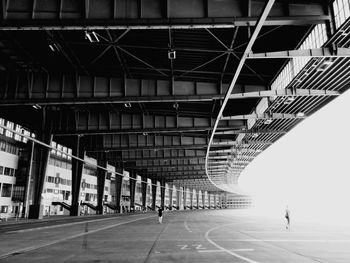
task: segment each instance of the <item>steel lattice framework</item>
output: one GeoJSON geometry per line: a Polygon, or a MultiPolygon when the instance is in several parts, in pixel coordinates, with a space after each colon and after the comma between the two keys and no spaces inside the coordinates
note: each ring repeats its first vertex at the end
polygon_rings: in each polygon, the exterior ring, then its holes
{"type": "Polygon", "coordinates": [[[35,132],[42,129],[43,120],[48,124],[56,142],[74,148],[73,138],[79,137],[88,156],[97,158],[103,153],[108,162],[121,169],[134,170],[142,176],[206,190],[228,189],[227,184],[236,184],[241,171],[259,154],[301,121],[348,88],[347,71],[349,53],[347,32],[349,24],[336,31],[330,1],[318,0],[304,1],[222,0],[149,0],[145,1],[105,0],[98,1],[40,0],[28,1],[6,0],[0,7],[0,117],[13,121],[35,132]],[[284,90],[273,90],[270,85],[290,58],[312,57],[306,66],[284,90]],[[325,25],[329,39],[322,47],[299,51],[298,47],[316,25],[325,25]],[[263,99],[267,101],[266,111],[258,112],[257,107],[263,99]],[[327,60],[332,64],[325,70],[318,70],[327,60]]]}

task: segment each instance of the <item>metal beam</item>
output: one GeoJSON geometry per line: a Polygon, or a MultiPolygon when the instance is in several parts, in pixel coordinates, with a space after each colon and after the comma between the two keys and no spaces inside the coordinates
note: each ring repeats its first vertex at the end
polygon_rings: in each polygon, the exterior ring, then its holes
{"type": "MultiPolygon", "coordinates": [[[[263,134],[274,134],[272,133],[280,134],[284,134],[288,132],[284,130],[260,129],[251,129],[249,130],[230,130],[220,131],[220,130],[215,133],[215,135],[222,135],[239,134],[256,134],[254,133],[263,134]]],[[[215,146],[216,145],[215,143],[211,144],[211,145],[215,146]]]]}
{"type": "MultiPolygon", "coordinates": [[[[108,77],[101,77],[61,74],[49,74],[21,72],[0,72],[0,106],[14,106],[33,105],[37,104],[41,106],[52,105],[79,105],[109,103],[117,104],[134,103],[177,102],[202,101],[210,101],[223,99],[224,95],[217,90],[219,82],[181,81],[153,79],[154,80],[108,77]],[[35,94],[33,92],[35,84],[35,94]],[[174,89],[173,93],[170,87],[174,89]],[[56,92],[58,88],[60,92],[56,92]]],[[[267,87],[263,85],[245,85],[237,84],[235,87],[235,92],[266,91],[267,87]]],[[[222,88],[221,92],[225,92],[228,87],[228,83],[221,83],[222,88]]]]}
{"type": "MultiPolygon", "coordinates": [[[[270,145],[273,143],[269,141],[259,141],[249,140],[247,141],[242,142],[236,141],[229,141],[217,142],[213,143],[213,145],[218,146],[237,146],[248,147],[254,145],[260,144],[265,145],[270,145]]],[[[212,152],[216,150],[211,151],[212,152]]],[[[236,148],[235,150],[237,150],[236,148]]]]}
{"type": "Polygon", "coordinates": [[[141,146],[129,147],[125,147],[115,148],[105,147],[97,149],[93,149],[93,147],[87,150],[88,154],[90,152],[113,152],[130,151],[134,151],[153,150],[178,150],[195,149],[199,149],[206,148],[208,144],[199,144],[197,145],[193,144],[191,145],[176,145],[170,146],[172,145],[166,146],[141,146]]]}
{"type": "Polygon", "coordinates": [[[205,159],[205,158],[204,154],[203,156],[199,156],[195,157],[188,156],[176,157],[177,156],[171,157],[154,157],[136,158],[125,158],[121,159],[109,158],[110,162],[123,163],[137,161],[143,161],[141,160],[150,161],[163,161],[182,160],[194,160],[205,159]]]}
{"type": "Polygon", "coordinates": [[[221,120],[240,120],[259,119],[272,119],[270,120],[279,119],[303,119],[307,117],[306,115],[295,114],[279,113],[274,113],[270,114],[266,113],[258,114],[254,113],[256,114],[241,115],[227,116],[222,117],[221,120]]]}
{"type": "Polygon", "coordinates": [[[282,90],[275,90],[263,91],[251,92],[239,93],[231,94],[229,98],[232,99],[253,98],[274,97],[286,97],[293,96],[298,97],[319,96],[339,96],[341,93],[337,91],[323,90],[300,89],[284,89],[282,90]]]}
{"type": "Polygon", "coordinates": [[[255,53],[249,53],[247,59],[273,59],[294,58],[303,57],[322,58],[326,57],[329,58],[350,57],[350,50],[349,48],[345,48],[339,47],[331,48],[323,47],[325,48],[305,49],[294,50],[280,51],[273,52],[255,53]]]}

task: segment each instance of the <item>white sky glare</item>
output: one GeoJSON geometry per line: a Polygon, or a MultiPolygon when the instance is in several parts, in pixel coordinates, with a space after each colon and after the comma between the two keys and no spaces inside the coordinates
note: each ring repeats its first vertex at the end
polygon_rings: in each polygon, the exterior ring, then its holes
{"type": "Polygon", "coordinates": [[[310,220],[322,223],[350,223],[350,120],[349,116],[350,110],[350,91],[347,91],[298,125],[257,157],[242,173],[238,184],[253,197],[255,209],[266,215],[283,217],[287,203],[294,220],[310,220]]]}

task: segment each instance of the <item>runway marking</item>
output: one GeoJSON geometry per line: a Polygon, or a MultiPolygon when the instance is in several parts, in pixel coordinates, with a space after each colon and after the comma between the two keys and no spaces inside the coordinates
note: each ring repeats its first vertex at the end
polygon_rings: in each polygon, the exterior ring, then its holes
{"type": "Polygon", "coordinates": [[[227,241],[240,242],[300,242],[313,243],[311,242],[320,243],[346,243],[350,242],[350,240],[331,239],[232,239],[227,241]]]}
{"type": "Polygon", "coordinates": [[[124,222],[119,222],[119,223],[93,230],[89,231],[90,232],[85,232],[78,234],[73,235],[68,237],[53,241],[48,242],[44,244],[37,245],[15,250],[7,253],[3,254],[0,255],[0,259],[3,259],[13,255],[20,254],[27,252],[28,252],[42,248],[52,245],[69,240],[80,237],[98,232],[122,225],[145,219],[151,218],[154,216],[147,216],[149,217],[136,218],[138,219],[131,220],[124,222]]]}
{"type": "MultiPolygon", "coordinates": [[[[197,252],[202,253],[208,253],[223,252],[227,252],[223,250],[201,250],[197,252]]],[[[246,251],[254,251],[254,249],[232,249],[228,251],[240,252],[243,251],[241,252],[246,251]]]]}
{"type": "Polygon", "coordinates": [[[205,237],[209,243],[210,243],[216,247],[220,250],[221,250],[235,257],[243,260],[250,263],[260,263],[258,262],[253,260],[246,257],[240,255],[234,252],[224,248],[219,245],[213,241],[209,238],[209,234],[213,231],[219,228],[227,226],[232,224],[228,224],[226,225],[221,225],[213,228],[209,230],[205,233],[205,237]]]}
{"type": "Polygon", "coordinates": [[[61,227],[77,225],[82,224],[94,222],[104,221],[109,220],[115,219],[118,217],[113,217],[111,218],[95,219],[91,220],[75,222],[71,223],[66,223],[58,225],[45,226],[41,227],[32,228],[20,230],[9,231],[6,233],[18,233],[29,232],[37,230],[48,229],[61,227]]]}
{"type": "Polygon", "coordinates": [[[191,249],[187,246],[189,245],[178,245],[176,246],[180,247],[181,250],[185,250],[188,249],[186,250],[191,249]]]}
{"type": "Polygon", "coordinates": [[[200,244],[195,244],[191,245],[194,246],[196,250],[200,250],[207,249],[205,248],[200,244]]]}
{"type": "Polygon", "coordinates": [[[188,226],[187,223],[187,221],[184,221],[184,225],[186,229],[188,232],[192,232],[188,226]]]}

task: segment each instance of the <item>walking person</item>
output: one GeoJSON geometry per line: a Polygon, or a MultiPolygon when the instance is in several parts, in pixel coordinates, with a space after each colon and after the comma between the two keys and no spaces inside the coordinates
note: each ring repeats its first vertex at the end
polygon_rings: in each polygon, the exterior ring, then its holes
{"type": "Polygon", "coordinates": [[[158,212],[158,218],[159,224],[162,224],[163,212],[163,208],[161,207],[159,207],[158,212]]]}
{"type": "Polygon", "coordinates": [[[286,229],[290,230],[290,210],[288,209],[288,205],[286,208],[285,217],[287,221],[286,229]]]}

